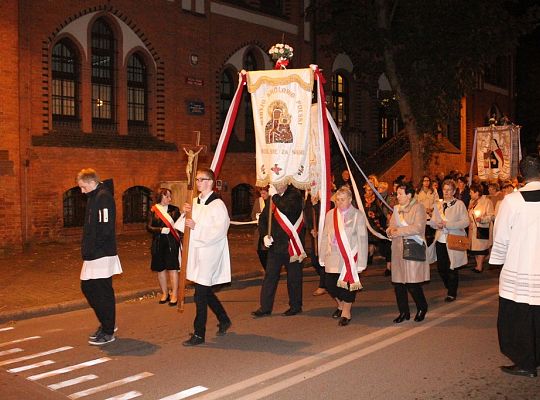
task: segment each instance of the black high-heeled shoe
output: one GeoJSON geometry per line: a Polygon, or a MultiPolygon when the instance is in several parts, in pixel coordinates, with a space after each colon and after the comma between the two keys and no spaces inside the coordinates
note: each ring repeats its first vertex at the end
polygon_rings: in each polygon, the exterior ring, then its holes
{"type": "Polygon", "coordinates": [[[415,317],[414,316],[414,321],[419,322],[423,321],[425,318],[427,311],[428,310],[418,310],[415,317]]]}
{"type": "Polygon", "coordinates": [[[170,294],[168,294],[165,300],[159,300],[159,304],[165,304],[169,302],[170,300],[170,294]]]}
{"type": "Polygon", "coordinates": [[[398,317],[393,320],[394,323],[401,323],[405,320],[409,320],[410,318],[410,313],[408,312],[406,313],[400,313],[398,317]]]}

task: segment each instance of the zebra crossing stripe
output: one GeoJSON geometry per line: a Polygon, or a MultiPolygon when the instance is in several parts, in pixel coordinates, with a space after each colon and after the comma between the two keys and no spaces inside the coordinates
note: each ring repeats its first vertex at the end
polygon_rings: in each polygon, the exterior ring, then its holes
{"type": "Polygon", "coordinates": [[[54,384],[48,385],[47,387],[52,390],[57,390],[66,387],[70,386],[95,379],[99,378],[98,377],[97,375],[89,374],[90,375],[85,375],[80,377],[64,381],[54,384]]]}
{"type": "Polygon", "coordinates": [[[11,330],[15,329],[12,327],[6,327],[4,328],[0,328],[0,332],[11,330]]]}
{"type": "Polygon", "coordinates": [[[139,374],[138,374],[115,381],[99,386],[78,392],[72,394],[68,396],[72,400],[87,396],[106,390],[123,385],[129,383],[134,382],[147,377],[153,376],[153,374],[148,372],[144,372],[139,374]]]}
{"type": "Polygon", "coordinates": [[[28,370],[36,368],[47,365],[54,364],[55,362],[51,360],[47,360],[33,364],[28,365],[10,369],[7,370],[7,372],[14,373],[22,372],[28,370]]]}
{"type": "Polygon", "coordinates": [[[44,373],[39,374],[28,377],[27,380],[34,381],[45,378],[62,374],[68,373],[72,371],[91,366],[106,362],[112,360],[106,356],[101,358],[88,361],[78,364],[51,371],[44,373]]]}
{"type": "Polygon", "coordinates": [[[24,351],[20,348],[14,348],[12,349],[7,350],[3,351],[0,351],[0,356],[6,355],[14,353],[24,351]]]}
{"type": "Polygon", "coordinates": [[[116,396],[105,399],[106,400],[129,400],[142,395],[143,394],[137,391],[132,391],[116,396]]]}
{"type": "Polygon", "coordinates": [[[62,347],[38,353],[13,359],[11,359],[0,362],[0,366],[2,366],[19,362],[52,354],[72,349],[74,348],[70,346],[65,346],[63,347],[62,347]]]}
{"type": "Polygon", "coordinates": [[[17,339],[12,341],[1,343],[0,342],[0,347],[2,347],[14,344],[37,339],[41,338],[41,336],[33,336],[31,337],[24,338],[20,339],[17,339]]]}
{"type": "Polygon", "coordinates": [[[203,386],[195,386],[195,387],[185,390],[169,396],[165,397],[159,400],[181,400],[202,392],[203,392],[209,389],[203,386]]]}

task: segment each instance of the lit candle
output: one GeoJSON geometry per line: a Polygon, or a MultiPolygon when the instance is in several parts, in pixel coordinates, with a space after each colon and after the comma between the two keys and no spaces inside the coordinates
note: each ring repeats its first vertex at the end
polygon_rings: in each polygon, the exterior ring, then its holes
{"type": "Polygon", "coordinates": [[[474,213],[475,217],[478,217],[476,218],[480,217],[481,213],[481,211],[479,210],[474,210],[474,213]]]}

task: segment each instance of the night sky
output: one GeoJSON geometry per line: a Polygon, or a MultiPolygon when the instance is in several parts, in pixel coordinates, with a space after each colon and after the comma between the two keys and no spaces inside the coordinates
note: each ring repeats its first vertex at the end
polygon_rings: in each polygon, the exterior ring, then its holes
{"type": "Polygon", "coordinates": [[[524,152],[536,151],[536,142],[540,140],[540,26],[534,32],[524,37],[520,40],[520,44],[517,50],[516,71],[517,75],[516,84],[516,114],[514,123],[522,126],[521,135],[521,141],[524,152]]]}

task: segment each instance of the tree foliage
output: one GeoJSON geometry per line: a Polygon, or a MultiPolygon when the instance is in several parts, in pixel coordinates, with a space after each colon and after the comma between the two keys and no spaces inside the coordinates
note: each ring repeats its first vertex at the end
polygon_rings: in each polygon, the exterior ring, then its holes
{"type": "Polygon", "coordinates": [[[518,1],[490,0],[334,0],[318,0],[316,7],[318,25],[317,31],[328,38],[328,49],[347,52],[355,62],[357,75],[372,78],[383,72],[388,76],[393,74],[383,51],[389,51],[392,56],[400,90],[394,87],[395,82],[390,81],[393,90],[405,94],[409,101],[411,112],[420,133],[434,132],[459,110],[460,99],[474,89],[478,78],[485,67],[493,63],[497,57],[511,55],[516,46],[519,36],[530,31],[537,19],[534,13],[536,7],[522,7],[518,1]],[[381,26],[381,12],[385,12],[386,26],[381,26]]]}
{"type": "Polygon", "coordinates": [[[412,153],[421,157],[413,157],[413,179],[418,179],[424,171],[426,158],[425,134],[437,132],[459,113],[460,99],[475,89],[477,80],[482,74],[485,68],[494,63],[497,57],[511,55],[516,47],[519,36],[531,31],[538,20],[538,6],[528,6],[535,3],[527,0],[407,0],[317,0],[311,11],[316,13],[316,30],[326,44],[326,48],[330,53],[345,52],[354,60],[356,76],[374,80],[382,71],[388,78],[392,89],[396,95],[402,120],[408,133],[412,153]]]}

